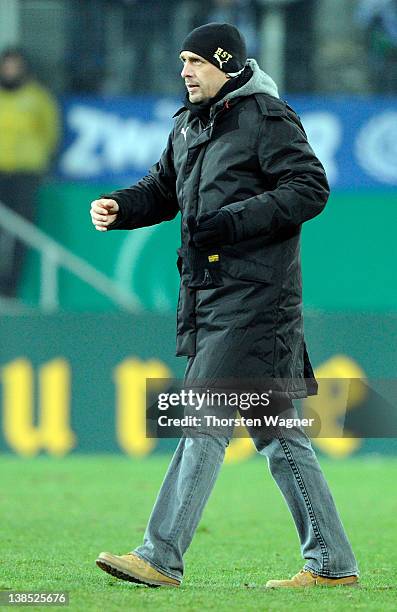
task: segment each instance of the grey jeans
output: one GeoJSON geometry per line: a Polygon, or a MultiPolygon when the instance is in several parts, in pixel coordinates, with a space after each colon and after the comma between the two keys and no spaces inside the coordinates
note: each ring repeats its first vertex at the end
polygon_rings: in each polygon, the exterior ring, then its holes
{"type": "MultiPolygon", "coordinates": [[[[275,428],[272,432],[250,432],[258,452],[267,458],[270,471],[286,501],[296,526],[300,540],[302,557],[305,561],[304,568],[324,577],[340,577],[358,574],[357,563],[337,511],[335,504],[308,437],[299,427],[288,429],[275,428]]],[[[136,548],[133,552],[161,572],[180,581],[183,575],[183,557],[192,539],[207,501],[217,478],[231,434],[223,435],[219,432],[204,428],[200,431],[185,431],[186,435],[181,438],[162,484],[145,532],[143,545],[136,548]]],[[[294,409],[289,401],[289,410],[294,409]]]]}

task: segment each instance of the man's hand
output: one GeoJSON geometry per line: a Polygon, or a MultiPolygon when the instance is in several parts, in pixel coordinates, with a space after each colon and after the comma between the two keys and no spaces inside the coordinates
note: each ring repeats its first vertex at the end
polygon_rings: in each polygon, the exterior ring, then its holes
{"type": "Polygon", "coordinates": [[[103,199],[94,200],[91,204],[91,208],[90,212],[93,225],[95,226],[96,230],[103,232],[107,231],[108,226],[115,221],[117,214],[119,210],[119,206],[115,200],[102,198],[103,199]]]}
{"type": "Polygon", "coordinates": [[[232,244],[234,241],[234,227],[231,215],[226,211],[218,210],[200,215],[197,220],[191,215],[187,220],[191,241],[195,247],[202,250],[227,244],[232,244]]]}

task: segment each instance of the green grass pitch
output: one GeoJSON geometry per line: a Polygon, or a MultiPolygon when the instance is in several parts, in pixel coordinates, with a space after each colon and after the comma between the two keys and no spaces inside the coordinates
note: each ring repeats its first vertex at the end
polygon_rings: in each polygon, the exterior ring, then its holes
{"type": "Polygon", "coordinates": [[[268,472],[266,462],[259,457],[242,463],[225,464],[186,558],[185,579],[180,589],[153,589],[118,580],[104,573],[95,566],[96,555],[104,549],[121,555],[140,543],[145,524],[169,460],[169,456],[154,456],[143,461],[121,456],[72,456],[62,459],[43,457],[29,460],[2,454],[0,458],[0,495],[0,590],[66,591],[70,592],[70,610],[89,611],[151,610],[155,611],[186,610],[293,611],[397,610],[397,488],[397,460],[392,458],[353,459],[336,462],[323,460],[322,464],[359,561],[361,573],[361,588],[321,588],[302,590],[264,590],[266,579],[293,576],[302,566],[296,532],[282,497],[268,472]]]}

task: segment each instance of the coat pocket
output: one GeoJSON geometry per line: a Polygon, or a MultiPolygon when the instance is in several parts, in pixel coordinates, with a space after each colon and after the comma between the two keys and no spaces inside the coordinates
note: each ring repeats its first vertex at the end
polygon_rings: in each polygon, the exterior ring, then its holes
{"type": "Polygon", "coordinates": [[[178,249],[178,253],[180,265],[180,273],[182,277],[186,272],[187,284],[188,287],[194,289],[212,289],[223,285],[221,273],[220,258],[219,254],[212,251],[203,252],[196,248],[189,246],[185,248],[178,249]]]}
{"type": "Polygon", "coordinates": [[[274,276],[274,268],[256,261],[244,258],[243,259],[239,259],[228,256],[223,258],[223,272],[224,272],[233,278],[240,279],[246,281],[252,281],[262,283],[272,283],[274,276]]]}

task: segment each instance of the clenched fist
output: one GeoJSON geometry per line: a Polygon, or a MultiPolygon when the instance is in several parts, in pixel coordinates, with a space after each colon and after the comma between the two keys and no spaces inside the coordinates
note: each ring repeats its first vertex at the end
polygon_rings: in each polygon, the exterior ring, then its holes
{"type": "Polygon", "coordinates": [[[102,198],[103,199],[94,200],[91,204],[91,209],[90,211],[92,222],[96,229],[97,230],[102,232],[107,231],[108,226],[115,221],[117,214],[119,210],[119,206],[115,200],[102,198]]]}

